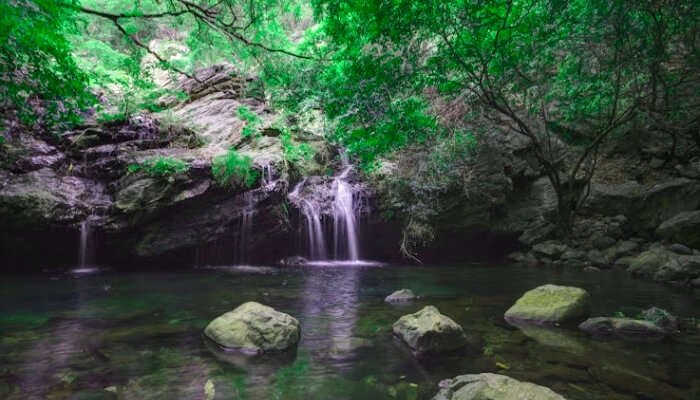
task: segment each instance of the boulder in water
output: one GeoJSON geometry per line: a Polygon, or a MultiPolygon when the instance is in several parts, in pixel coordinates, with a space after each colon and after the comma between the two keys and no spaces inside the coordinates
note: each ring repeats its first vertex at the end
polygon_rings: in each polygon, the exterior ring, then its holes
{"type": "Polygon", "coordinates": [[[668,330],[675,330],[679,329],[679,323],[678,318],[668,312],[664,309],[659,308],[654,306],[642,312],[642,315],[646,321],[649,321],[662,328],[668,330]]]}
{"type": "Polygon", "coordinates": [[[579,328],[585,332],[595,335],[602,336],[614,336],[622,339],[633,340],[654,340],[663,338],[666,335],[664,329],[649,321],[641,320],[637,320],[630,318],[604,317],[597,317],[588,319],[579,325],[579,328]]]}
{"type": "Polygon", "coordinates": [[[309,260],[301,256],[290,256],[282,259],[279,262],[280,265],[289,266],[293,266],[304,265],[308,264],[309,260]]]}
{"type": "Polygon", "coordinates": [[[221,346],[228,349],[236,349],[247,352],[258,353],[286,350],[296,345],[300,338],[300,330],[299,321],[287,314],[277,311],[272,308],[256,302],[248,302],[241,305],[234,310],[217,317],[207,326],[204,332],[206,336],[221,346]]]}
{"type": "Polygon", "coordinates": [[[444,380],[439,383],[440,390],[432,400],[555,400],[566,400],[565,398],[548,388],[531,383],[519,381],[515,379],[502,375],[490,373],[461,375],[451,379],[444,380]]]}
{"type": "Polygon", "coordinates": [[[579,288],[547,284],[528,291],[505,313],[505,319],[509,321],[532,323],[555,323],[568,321],[586,317],[590,311],[590,296],[587,291],[579,288]]]}
{"type": "Polygon", "coordinates": [[[390,295],[385,298],[385,302],[392,303],[398,303],[411,301],[417,299],[417,296],[409,289],[401,289],[394,292],[390,295]]]}
{"type": "Polygon", "coordinates": [[[398,321],[393,324],[393,330],[394,334],[401,338],[407,345],[420,354],[425,354],[442,353],[454,350],[463,347],[466,343],[466,338],[464,333],[462,327],[450,318],[440,313],[436,307],[432,306],[427,306],[415,313],[402,316],[398,321]]]}

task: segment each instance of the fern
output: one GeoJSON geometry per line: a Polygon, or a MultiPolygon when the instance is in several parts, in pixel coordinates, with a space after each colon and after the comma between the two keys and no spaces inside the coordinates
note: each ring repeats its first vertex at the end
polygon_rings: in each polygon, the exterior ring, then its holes
{"type": "Polygon", "coordinates": [[[223,186],[235,186],[242,185],[250,188],[256,183],[260,174],[253,166],[253,159],[249,156],[239,155],[235,149],[231,149],[225,154],[214,159],[212,166],[212,172],[214,177],[219,184],[223,186]]]}
{"type": "Polygon", "coordinates": [[[168,157],[160,157],[157,159],[153,159],[147,160],[141,163],[130,165],[127,170],[129,174],[141,171],[145,171],[145,173],[152,177],[159,178],[167,178],[179,172],[183,172],[189,170],[189,165],[183,161],[168,157]]]}

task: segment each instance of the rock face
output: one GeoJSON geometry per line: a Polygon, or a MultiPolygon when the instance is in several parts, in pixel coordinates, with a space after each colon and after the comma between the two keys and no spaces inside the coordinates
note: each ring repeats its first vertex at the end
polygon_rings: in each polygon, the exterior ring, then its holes
{"type": "Polygon", "coordinates": [[[254,302],[246,302],[235,309],[216,318],[207,326],[204,332],[206,336],[224,348],[237,349],[247,352],[258,353],[286,350],[296,346],[300,338],[300,330],[299,321],[287,314],[277,311],[270,307],[254,302]]]}
{"type": "MultiPolygon", "coordinates": [[[[287,242],[291,231],[290,217],[283,205],[292,174],[298,177],[300,168],[307,172],[328,169],[327,159],[304,159],[296,164],[283,161],[285,149],[273,126],[280,117],[267,107],[257,81],[253,77],[240,76],[231,65],[220,64],[196,72],[198,80],[186,79],[171,83],[169,88],[183,91],[190,97],[185,101],[172,97],[160,99],[167,110],[157,114],[135,115],[128,120],[102,123],[89,122],[57,135],[47,135],[41,132],[24,132],[5,139],[0,167],[0,222],[8,238],[19,238],[14,242],[0,242],[0,266],[7,256],[12,260],[28,259],[32,254],[19,254],[19,243],[37,235],[28,228],[61,231],[61,247],[76,249],[80,225],[89,220],[91,232],[99,236],[97,253],[110,262],[120,263],[142,258],[165,264],[256,262],[272,262],[288,254],[287,242]],[[242,157],[251,157],[251,167],[260,178],[249,187],[242,185],[218,185],[211,170],[215,159],[232,148],[242,157]],[[135,168],[157,160],[169,160],[181,163],[185,168],[164,173],[135,168]],[[221,257],[221,252],[213,249],[223,243],[238,249],[244,248],[258,258],[245,260],[231,254],[221,257]],[[257,117],[256,135],[242,135],[248,121],[239,114],[242,106],[257,117]],[[243,232],[244,221],[256,228],[243,232]]],[[[287,126],[297,133],[294,137],[319,153],[328,151],[321,137],[308,130],[310,125],[297,121],[287,126]]],[[[66,259],[56,260],[59,264],[75,265],[76,251],[66,259]]]]}
{"type": "Polygon", "coordinates": [[[674,241],[695,248],[700,248],[700,211],[692,211],[688,212],[682,212],[671,218],[665,221],[657,228],[656,233],[661,237],[665,239],[674,241]]]}
{"type": "Polygon", "coordinates": [[[441,389],[432,400],[565,400],[565,398],[548,388],[527,382],[522,382],[506,376],[490,373],[480,373],[482,374],[461,375],[454,378],[441,381],[439,385],[441,389]]]}
{"type": "Polygon", "coordinates": [[[448,352],[463,347],[466,343],[466,339],[462,327],[450,318],[440,313],[436,307],[432,306],[427,306],[415,313],[402,316],[398,321],[393,324],[393,332],[400,338],[411,348],[417,352],[423,354],[431,354],[448,352]]]}
{"type": "Polygon", "coordinates": [[[633,340],[657,340],[663,338],[666,333],[663,329],[652,322],[643,320],[637,320],[629,318],[598,317],[588,319],[579,325],[579,329],[590,334],[600,336],[614,336],[622,339],[633,340]]]}
{"type": "Polygon", "coordinates": [[[527,292],[505,313],[505,320],[516,322],[549,323],[565,322],[585,317],[590,313],[590,295],[584,289],[549,284],[538,287],[527,292]]]}
{"type": "Polygon", "coordinates": [[[400,289],[385,298],[385,302],[390,303],[398,303],[411,301],[416,299],[418,297],[409,289],[400,289]]]}

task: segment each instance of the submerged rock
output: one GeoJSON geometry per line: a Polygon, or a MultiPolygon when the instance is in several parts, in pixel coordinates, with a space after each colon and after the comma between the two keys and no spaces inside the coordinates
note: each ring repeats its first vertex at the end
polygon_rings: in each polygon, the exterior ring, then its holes
{"type": "Polygon", "coordinates": [[[523,382],[506,376],[490,373],[461,375],[451,379],[444,380],[439,383],[440,390],[432,400],[565,400],[565,398],[548,388],[527,382],[523,382]]]}
{"type": "Polygon", "coordinates": [[[290,256],[282,259],[279,262],[280,265],[289,266],[293,266],[304,265],[308,264],[309,260],[301,256],[290,256]]]}
{"type": "Polygon", "coordinates": [[[406,302],[411,301],[416,299],[418,297],[409,289],[400,289],[385,298],[385,302],[392,303],[406,302]]]}
{"type": "Polygon", "coordinates": [[[547,284],[528,291],[520,298],[516,302],[505,314],[505,319],[509,321],[521,322],[548,323],[564,322],[584,317],[588,315],[590,311],[590,296],[587,291],[579,288],[547,284]]]}
{"type": "Polygon", "coordinates": [[[662,328],[668,330],[677,330],[679,327],[679,322],[678,318],[674,316],[664,309],[656,307],[652,307],[648,309],[643,311],[642,315],[646,321],[649,321],[662,328]]]}
{"type": "Polygon", "coordinates": [[[602,317],[597,317],[588,319],[578,326],[583,331],[594,335],[605,336],[614,336],[622,339],[635,340],[654,340],[663,338],[666,334],[664,330],[652,322],[643,320],[637,320],[630,318],[602,317]]]}
{"type": "Polygon", "coordinates": [[[406,344],[418,353],[443,353],[463,347],[466,343],[466,339],[462,327],[450,318],[440,313],[436,307],[432,306],[427,306],[415,313],[402,316],[398,321],[393,324],[393,330],[394,334],[401,338],[406,344]]]}
{"type": "Polygon", "coordinates": [[[272,308],[256,302],[248,302],[241,305],[234,310],[217,317],[207,326],[204,332],[206,336],[224,348],[237,349],[248,352],[259,353],[271,351],[282,351],[296,345],[300,338],[300,330],[299,321],[287,314],[277,311],[272,308]]]}

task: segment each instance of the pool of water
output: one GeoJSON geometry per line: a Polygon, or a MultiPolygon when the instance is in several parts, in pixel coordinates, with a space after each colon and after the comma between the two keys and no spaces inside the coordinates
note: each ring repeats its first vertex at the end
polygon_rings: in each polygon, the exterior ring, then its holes
{"type": "Polygon", "coordinates": [[[428,267],[376,266],[359,264],[282,268],[254,266],[199,268],[189,270],[132,272],[89,269],[79,271],[3,276],[0,291],[0,399],[342,399],[429,399],[436,393],[439,380],[467,373],[494,372],[545,385],[570,399],[700,399],[700,338],[695,331],[656,343],[629,343],[594,340],[573,329],[516,329],[503,321],[503,313],[523,292],[545,283],[573,285],[587,289],[592,295],[594,315],[633,314],[654,304],[683,318],[696,317],[700,299],[694,292],[633,279],[615,271],[588,273],[567,269],[518,267],[502,265],[471,265],[428,267]],[[302,338],[296,353],[280,356],[250,357],[219,351],[202,338],[203,327],[212,319],[246,301],[258,301],[295,316],[301,322],[302,338]],[[391,334],[391,325],[402,315],[414,312],[430,303],[462,325],[470,341],[465,349],[444,357],[417,360],[405,346],[391,334]],[[410,288],[423,298],[411,304],[391,305],[383,302],[384,297],[399,288],[410,288]]]}

